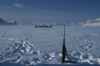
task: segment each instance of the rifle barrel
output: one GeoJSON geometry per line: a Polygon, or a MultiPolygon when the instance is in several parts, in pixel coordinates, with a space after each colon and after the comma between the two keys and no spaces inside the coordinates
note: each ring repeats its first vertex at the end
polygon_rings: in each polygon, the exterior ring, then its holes
{"type": "Polygon", "coordinates": [[[63,41],[63,45],[65,45],[65,24],[64,26],[64,36],[63,41]]]}

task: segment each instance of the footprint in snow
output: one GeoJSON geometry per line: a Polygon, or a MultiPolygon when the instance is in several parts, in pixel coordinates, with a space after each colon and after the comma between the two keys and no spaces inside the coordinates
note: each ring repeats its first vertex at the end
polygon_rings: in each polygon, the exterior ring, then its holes
{"type": "Polygon", "coordinates": [[[81,48],[86,50],[87,51],[88,51],[94,48],[95,42],[94,41],[90,41],[84,40],[84,43],[81,43],[84,45],[80,46],[81,48]]]}

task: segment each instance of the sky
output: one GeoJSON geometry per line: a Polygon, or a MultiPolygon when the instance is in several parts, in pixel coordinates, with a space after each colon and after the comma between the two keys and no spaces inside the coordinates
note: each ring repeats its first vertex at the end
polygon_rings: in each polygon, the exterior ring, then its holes
{"type": "Polygon", "coordinates": [[[63,22],[70,23],[85,22],[88,20],[93,20],[99,18],[100,18],[100,0],[0,0],[0,18],[1,18],[7,21],[18,21],[33,22],[63,22]]]}

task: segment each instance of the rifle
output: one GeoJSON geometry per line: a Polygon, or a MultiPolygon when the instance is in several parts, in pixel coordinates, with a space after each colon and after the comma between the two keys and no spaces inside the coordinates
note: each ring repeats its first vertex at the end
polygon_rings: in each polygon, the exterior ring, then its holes
{"type": "Polygon", "coordinates": [[[63,62],[66,63],[64,62],[69,63],[74,63],[76,62],[72,61],[71,60],[68,56],[65,44],[65,24],[64,27],[64,36],[63,40],[63,44],[62,48],[63,46],[62,51],[62,62],[63,62]],[[67,61],[65,61],[66,55],[69,60],[67,61]]]}

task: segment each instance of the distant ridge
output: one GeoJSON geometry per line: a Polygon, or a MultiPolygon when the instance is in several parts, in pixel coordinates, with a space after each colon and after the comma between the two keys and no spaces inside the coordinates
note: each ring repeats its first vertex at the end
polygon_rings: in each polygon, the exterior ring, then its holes
{"type": "Polygon", "coordinates": [[[18,24],[14,21],[13,23],[9,23],[5,21],[1,18],[0,19],[0,25],[16,25],[18,24]]]}
{"type": "Polygon", "coordinates": [[[83,26],[100,26],[100,18],[98,18],[94,20],[87,20],[83,26]]]}
{"type": "Polygon", "coordinates": [[[8,23],[7,22],[0,18],[0,25],[4,25],[8,23]]]}

